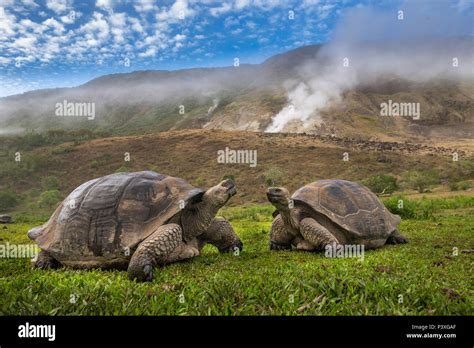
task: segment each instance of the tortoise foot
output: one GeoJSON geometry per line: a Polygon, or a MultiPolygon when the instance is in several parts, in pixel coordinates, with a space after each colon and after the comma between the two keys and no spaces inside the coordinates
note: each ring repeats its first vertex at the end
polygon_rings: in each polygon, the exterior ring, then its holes
{"type": "Polygon", "coordinates": [[[34,263],[34,268],[45,269],[56,269],[60,267],[60,263],[45,251],[41,251],[37,256],[36,260],[34,263]]]}

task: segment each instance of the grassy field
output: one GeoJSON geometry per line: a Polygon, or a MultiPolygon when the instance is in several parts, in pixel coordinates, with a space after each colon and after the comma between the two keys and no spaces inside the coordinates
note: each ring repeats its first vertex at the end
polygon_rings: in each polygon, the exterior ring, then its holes
{"type": "MultiPolygon", "coordinates": [[[[220,214],[229,218],[244,243],[244,249],[239,255],[220,254],[212,247],[206,246],[201,256],[193,260],[156,269],[153,283],[140,284],[128,281],[126,271],[83,271],[62,269],[55,271],[32,270],[28,259],[0,259],[0,314],[21,315],[49,314],[54,315],[474,315],[473,267],[474,227],[473,197],[458,204],[430,204],[440,206],[427,219],[424,213],[413,219],[403,219],[399,230],[410,239],[410,244],[386,247],[366,252],[363,260],[355,258],[337,259],[326,258],[324,254],[289,251],[276,252],[268,250],[268,234],[273,208],[267,204],[225,208],[220,214]]],[[[11,224],[0,230],[0,243],[29,243],[25,232],[38,222],[29,217],[22,220],[27,222],[11,224]]]]}

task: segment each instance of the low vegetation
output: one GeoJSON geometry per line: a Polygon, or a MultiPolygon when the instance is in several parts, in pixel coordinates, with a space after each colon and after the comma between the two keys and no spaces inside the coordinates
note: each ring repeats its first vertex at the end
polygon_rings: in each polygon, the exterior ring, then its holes
{"type": "Polygon", "coordinates": [[[428,170],[424,171],[409,171],[404,173],[402,178],[403,186],[406,188],[417,190],[419,193],[423,193],[427,191],[430,187],[438,183],[439,183],[439,178],[437,173],[433,170],[428,170]]]}
{"type": "MultiPolygon", "coordinates": [[[[323,139],[313,136],[298,134],[264,134],[248,132],[230,132],[215,130],[181,130],[148,135],[94,139],[99,134],[86,131],[77,133],[69,132],[46,133],[39,136],[33,133],[20,137],[2,137],[0,148],[0,191],[11,190],[23,197],[31,197],[35,202],[40,193],[51,188],[43,188],[44,177],[56,177],[60,181],[59,190],[65,196],[79,185],[94,178],[116,172],[150,170],[183,178],[198,186],[212,186],[224,177],[231,177],[237,182],[238,193],[229,204],[266,203],[265,188],[272,185],[285,186],[292,192],[305,183],[320,179],[335,178],[362,182],[379,195],[385,195],[410,190],[428,192],[441,185],[449,186],[453,190],[465,191],[474,181],[474,166],[469,153],[461,154],[458,162],[453,162],[450,152],[443,153],[434,148],[428,153],[416,150],[405,152],[392,145],[392,150],[380,151],[376,144],[364,142],[355,144],[336,138],[323,139]],[[227,147],[234,149],[255,149],[258,153],[258,166],[252,167],[247,164],[221,164],[216,161],[216,152],[227,147]],[[350,154],[350,161],[343,161],[341,155],[346,152],[350,154]],[[41,190],[37,196],[28,194],[33,189],[41,190]],[[130,161],[125,160],[125,153],[130,153],[130,161]]],[[[27,199],[23,201],[27,205],[31,202],[27,199]]],[[[409,146],[400,143],[399,147],[409,146]]]]}
{"type": "Polygon", "coordinates": [[[10,190],[3,190],[5,191],[0,191],[0,211],[8,211],[12,210],[17,206],[19,202],[18,198],[16,194],[10,190]]]}
{"type": "Polygon", "coordinates": [[[363,180],[362,184],[366,186],[373,192],[380,195],[385,194],[390,194],[399,188],[398,187],[397,178],[393,176],[384,174],[376,175],[363,180]]]}

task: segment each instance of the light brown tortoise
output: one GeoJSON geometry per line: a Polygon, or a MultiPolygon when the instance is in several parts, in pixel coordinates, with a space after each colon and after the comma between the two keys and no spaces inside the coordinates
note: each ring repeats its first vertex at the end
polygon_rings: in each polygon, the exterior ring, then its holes
{"type": "Polygon", "coordinates": [[[47,223],[29,231],[28,236],[37,243],[41,250],[35,263],[36,268],[56,268],[62,265],[74,268],[128,268],[128,278],[143,281],[152,281],[154,267],[159,264],[164,264],[191,258],[199,255],[202,248],[207,242],[216,246],[221,253],[243,248],[242,244],[229,222],[223,218],[216,218],[217,211],[236,193],[235,183],[230,180],[225,180],[206,191],[194,187],[182,179],[165,175],[150,171],[118,173],[91,180],[79,186],[60,204],[47,223]]]}
{"type": "Polygon", "coordinates": [[[400,221],[400,217],[388,211],[378,197],[366,187],[357,183],[343,180],[320,180],[301,187],[290,197],[289,191],[282,187],[270,187],[267,191],[267,198],[276,208],[270,234],[270,249],[274,250],[291,249],[293,245],[296,249],[310,251],[324,250],[327,245],[336,245],[359,244],[368,249],[378,248],[386,244],[393,244],[406,243],[407,239],[398,233],[397,226],[400,221]]]}

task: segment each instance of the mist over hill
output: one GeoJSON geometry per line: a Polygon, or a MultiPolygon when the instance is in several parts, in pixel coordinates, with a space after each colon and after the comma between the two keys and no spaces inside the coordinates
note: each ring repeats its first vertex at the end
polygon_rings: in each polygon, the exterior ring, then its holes
{"type": "Polygon", "coordinates": [[[279,132],[298,132],[376,137],[410,134],[468,137],[473,135],[474,115],[474,40],[471,36],[450,38],[391,40],[380,42],[341,43],[337,41],[324,45],[305,46],[270,58],[261,64],[215,68],[189,69],[173,71],[141,71],[103,76],[77,87],[39,90],[0,99],[0,127],[3,134],[56,129],[76,129],[107,130],[115,134],[134,134],[153,131],[193,128],[279,132]],[[419,103],[421,117],[381,117],[381,104],[390,101],[401,103],[419,103]],[[66,117],[57,115],[57,103],[94,103],[95,117],[66,117]]]}

